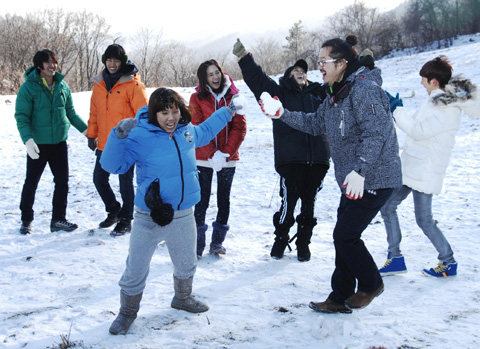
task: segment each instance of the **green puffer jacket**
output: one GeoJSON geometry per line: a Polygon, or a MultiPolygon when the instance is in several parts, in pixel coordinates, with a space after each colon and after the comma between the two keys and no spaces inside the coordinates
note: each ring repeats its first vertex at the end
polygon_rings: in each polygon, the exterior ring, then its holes
{"type": "Polygon", "coordinates": [[[56,71],[54,92],[53,95],[43,83],[39,74],[33,66],[26,70],[24,76],[26,81],[22,84],[17,95],[15,115],[18,129],[23,142],[24,143],[32,137],[37,144],[57,144],[67,139],[68,135],[68,131],[71,124],[81,132],[87,130],[87,125],[83,120],[75,111],[69,86],[63,80],[64,76],[56,71]]]}

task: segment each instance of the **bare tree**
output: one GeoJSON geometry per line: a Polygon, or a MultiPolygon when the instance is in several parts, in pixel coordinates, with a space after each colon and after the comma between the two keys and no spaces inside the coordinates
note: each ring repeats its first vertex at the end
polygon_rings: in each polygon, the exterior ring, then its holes
{"type": "Polygon", "coordinates": [[[53,10],[49,9],[42,12],[33,14],[37,23],[43,23],[43,27],[41,33],[41,38],[43,46],[50,49],[55,52],[59,60],[59,71],[66,76],[74,66],[79,53],[77,49],[75,40],[76,18],[75,14],[71,12],[66,13],[61,9],[53,10]]]}
{"type": "Polygon", "coordinates": [[[159,86],[162,84],[161,73],[165,54],[162,48],[162,39],[163,33],[162,31],[158,32],[149,28],[143,27],[137,31],[133,38],[134,48],[133,52],[134,61],[137,65],[140,71],[143,81],[146,86],[159,86]]]}
{"type": "Polygon", "coordinates": [[[256,43],[256,44],[251,50],[255,58],[255,61],[262,67],[264,71],[267,75],[271,75],[283,73],[283,72],[288,65],[283,59],[282,54],[282,47],[280,43],[275,39],[271,38],[268,39],[264,38],[260,38],[256,43]]]}
{"type": "Polygon", "coordinates": [[[194,54],[192,50],[188,48],[185,44],[177,42],[172,42],[164,46],[165,54],[165,67],[164,74],[166,78],[165,83],[171,86],[182,86],[180,87],[194,86],[196,82],[196,74],[197,64],[194,58],[194,54]]]}
{"type": "Polygon", "coordinates": [[[27,68],[33,64],[32,59],[39,46],[38,42],[39,38],[38,33],[41,33],[42,29],[41,25],[31,16],[23,17],[14,15],[14,16],[8,14],[0,20],[0,31],[3,35],[0,35],[0,80],[5,90],[1,93],[15,93],[24,81],[23,76],[27,68]]]}
{"type": "Polygon", "coordinates": [[[76,23],[77,30],[77,35],[75,39],[78,58],[75,67],[75,79],[68,84],[76,91],[83,91],[90,90],[94,84],[90,81],[98,72],[101,62],[101,55],[107,39],[107,34],[110,26],[106,24],[105,19],[95,14],[84,11],[77,14],[76,23]]]}

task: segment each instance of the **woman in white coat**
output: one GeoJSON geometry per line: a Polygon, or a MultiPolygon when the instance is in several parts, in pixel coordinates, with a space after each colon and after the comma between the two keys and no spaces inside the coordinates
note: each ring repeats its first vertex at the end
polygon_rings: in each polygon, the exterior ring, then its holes
{"type": "Polygon", "coordinates": [[[460,126],[462,111],[472,118],[480,117],[480,107],[475,85],[471,81],[460,76],[451,78],[452,68],[446,56],[440,56],[424,64],[420,71],[421,83],[426,89],[429,95],[426,101],[417,112],[412,115],[406,110],[399,108],[395,110],[394,117],[399,128],[406,133],[406,137],[401,156],[403,180],[403,186],[396,190],[381,210],[387,234],[388,248],[388,256],[385,265],[379,269],[382,276],[400,273],[407,271],[404,258],[400,250],[401,232],[396,210],[398,205],[412,192],[413,198],[416,222],[438,251],[439,266],[429,269],[424,269],[423,273],[428,276],[439,277],[453,276],[457,274],[457,263],[453,256],[453,251],[445,236],[435,223],[432,214],[432,195],[440,193],[455,141],[455,136],[460,126]]]}

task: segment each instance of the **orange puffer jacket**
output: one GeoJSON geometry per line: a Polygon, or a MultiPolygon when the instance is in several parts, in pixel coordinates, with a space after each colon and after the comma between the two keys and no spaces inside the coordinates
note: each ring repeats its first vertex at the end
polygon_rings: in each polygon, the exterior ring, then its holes
{"type": "Polygon", "coordinates": [[[148,104],[145,86],[140,80],[140,76],[138,73],[130,75],[123,75],[109,92],[104,81],[101,73],[92,79],[94,83],[90,107],[90,116],[88,122],[87,138],[98,138],[97,149],[103,151],[109,135],[112,128],[116,126],[122,120],[128,118],[134,118],[138,110],[142,107],[148,104]]]}
{"type": "MultiPolygon", "coordinates": [[[[227,159],[227,162],[232,162],[239,160],[239,155],[238,151],[246,135],[247,128],[245,115],[236,114],[223,130],[222,129],[212,141],[207,145],[196,149],[196,155],[197,161],[206,161],[211,158],[217,150],[230,155],[227,159]]],[[[207,99],[198,99],[198,91],[191,95],[190,102],[190,106],[193,110],[192,117],[192,124],[198,125],[207,119],[217,110],[229,104],[234,94],[238,94],[238,90],[234,85],[230,77],[227,74],[227,87],[219,96],[211,94],[207,99]]]]}

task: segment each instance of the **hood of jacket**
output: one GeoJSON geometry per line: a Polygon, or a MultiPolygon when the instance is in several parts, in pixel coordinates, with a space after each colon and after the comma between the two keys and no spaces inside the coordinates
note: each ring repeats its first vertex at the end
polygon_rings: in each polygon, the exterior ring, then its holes
{"type": "Polygon", "coordinates": [[[290,91],[304,91],[313,90],[318,88],[322,85],[321,84],[317,82],[313,82],[307,79],[305,87],[303,89],[299,86],[297,82],[293,76],[289,76],[294,68],[294,66],[290,66],[285,72],[283,76],[279,78],[279,85],[290,91]]]}
{"type": "MultiPolygon", "coordinates": [[[[214,99],[218,102],[228,94],[228,93],[230,89],[231,94],[238,94],[239,92],[238,88],[235,85],[232,78],[227,74],[225,74],[225,85],[223,89],[220,93],[216,94],[210,87],[209,85],[206,86],[209,91],[214,99]]],[[[200,92],[200,86],[198,82],[196,89],[195,87],[195,90],[197,93],[200,92]]]]}
{"type": "MultiPolygon", "coordinates": [[[[36,68],[33,65],[27,69],[24,74],[25,81],[26,80],[35,81],[41,83],[41,77],[36,68]]],[[[63,75],[56,71],[55,74],[54,79],[55,83],[59,83],[64,79],[63,75]]]]}
{"type": "Polygon", "coordinates": [[[445,86],[445,90],[436,90],[432,91],[431,99],[434,105],[446,105],[459,102],[464,102],[472,98],[473,93],[477,90],[476,85],[472,83],[469,79],[465,78],[461,74],[455,76],[450,79],[449,83],[445,86]]]}
{"type": "MultiPolygon", "coordinates": [[[[159,127],[150,123],[149,124],[148,115],[148,105],[145,106],[139,109],[135,117],[138,121],[137,126],[135,127],[139,127],[144,128],[151,132],[162,132],[167,133],[166,131],[159,127]]],[[[179,123],[176,128],[177,130],[180,126],[181,127],[186,125],[179,123]]]]}

